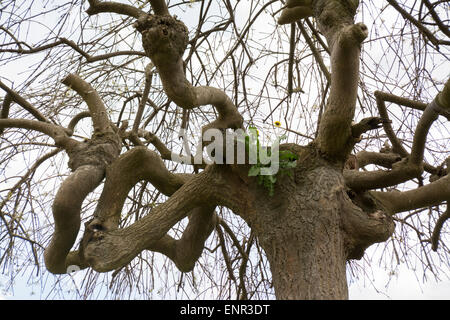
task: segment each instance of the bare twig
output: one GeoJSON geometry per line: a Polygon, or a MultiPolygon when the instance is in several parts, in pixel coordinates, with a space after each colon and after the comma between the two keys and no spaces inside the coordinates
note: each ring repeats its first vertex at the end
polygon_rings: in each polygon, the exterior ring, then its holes
{"type": "Polygon", "coordinates": [[[1,81],[0,82],[0,88],[1,88],[5,91],[6,91],[9,97],[8,99],[12,99],[13,101],[17,103],[21,106],[31,114],[38,120],[44,122],[49,122],[45,116],[43,115],[34,107],[20,95],[18,93],[7,86],[1,81]]]}
{"type": "Polygon", "coordinates": [[[450,45],[450,41],[442,40],[437,39],[432,32],[428,29],[421,23],[399,5],[397,1],[393,0],[387,0],[389,4],[390,4],[406,19],[416,26],[420,32],[424,34],[432,43],[433,45],[437,46],[441,44],[446,45],[450,45]]]}

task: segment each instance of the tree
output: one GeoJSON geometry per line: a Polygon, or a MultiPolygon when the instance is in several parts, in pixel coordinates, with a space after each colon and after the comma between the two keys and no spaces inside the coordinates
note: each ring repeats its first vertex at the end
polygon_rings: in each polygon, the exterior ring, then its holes
{"type": "MultiPolygon", "coordinates": [[[[23,81],[2,77],[0,86],[4,92],[0,120],[2,176],[3,181],[1,205],[2,263],[13,275],[19,267],[34,266],[39,270],[43,258],[47,270],[56,275],[87,268],[84,296],[92,293],[101,273],[111,274],[104,280],[115,295],[122,296],[136,286],[148,296],[159,273],[165,287],[176,274],[173,264],[182,274],[171,290],[181,290],[189,283],[194,297],[205,296],[201,291],[208,285],[215,297],[264,298],[274,293],[277,299],[346,299],[348,295],[346,271],[350,261],[362,259],[367,248],[377,243],[392,249],[389,254],[403,260],[402,252],[413,250],[436,276],[448,273],[448,253],[443,226],[449,215],[446,203],[450,198],[448,127],[444,121],[450,119],[450,83],[448,79],[448,3],[442,1],[398,2],[390,0],[378,5],[369,1],[307,0],[269,1],[166,1],[159,0],[118,2],[73,0],[63,4],[3,1],[1,11],[2,44],[0,48],[2,68],[20,68],[27,63],[32,66],[23,81]],[[217,159],[224,158],[231,149],[219,149],[216,143],[200,139],[205,132],[220,132],[224,137],[240,130],[254,131],[248,136],[245,163],[210,164],[201,154],[212,145],[217,146],[210,154],[217,159]],[[262,176],[263,163],[250,163],[250,144],[269,145],[264,136],[288,134],[288,142],[271,151],[285,170],[262,176]],[[43,19],[48,36],[30,43],[35,36],[43,19]],[[373,24],[370,30],[364,23],[354,23],[356,14],[373,24]],[[195,154],[202,160],[191,164],[178,164],[179,159],[192,160],[195,154]],[[164,273],[155,272],[161,262],[158,253],[165,255],[164,273]],[[277,21],[268,33],[267,24],[272,19],[277,21]],[[14,166],[18,158],[23,158],[21,167],[14,166]],[[51,13],[59,19],[47,19],[51,13]],[[52,162],[43,170],[42,164],[52,162]]],[[[234,139],[230,144],[237,149],[244,140],[234,139]]]]}

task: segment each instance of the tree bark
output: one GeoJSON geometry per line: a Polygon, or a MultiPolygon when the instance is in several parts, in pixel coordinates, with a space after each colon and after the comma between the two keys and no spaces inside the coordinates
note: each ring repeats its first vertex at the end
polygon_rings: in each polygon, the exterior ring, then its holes
{"type": "MultiPolygon", "coordinates": [[[[278,176],[273,198],[253,177],[248,177],[248,166],[213,165],[177,187],[167,202],[155,208],[152,213],[129,227],[122,229],[97,228],[84,247],[84,258],[96,270],[102,272],[123,266],[144,249],[160,250],[175,261],[188,260],[186,270],[190,270],[198,254],[201,243],[210,232],[209,219],[205,225],[196,223],[192,212],[204,207],[206,217],[215,206],[225,206],[241,216],[253,230],[266,254],[271,267],[275,292],[278,299],[347,299],[346,263],[348,259],[360,259],[367,247],[374,243],[386,241],[395,229],[390,210],[383,205],[381,197],[367,192],[350,190],[342,173],[344,164],[354,145],[355,136],[373,127],[363,123],[352,127],[358,89],[360,48],[368,32],[365,25],[353,21],[359,1],[317,0],[295,9],[294,20],[313,14],[317,20],[319,29],[326,38],[331,52],[331,79],[329,99],[321,121],[316,140],[308,146],[284,145],[299,156],[292,176],[278,176]],[[187,259],[177,257],[174,240],[167,237],[168,230],[178,221],[188,215],[192,217],[192,230],[203,230],[191,252],[196,253],[187,259]]],[[[219,89],[208,87],[194,87],[186,80],[182,57],[188,42],[187,28],[179,21],[169,16],[159,0],[152,3],[157,16],[143,15],[139,12],[130,12],[137,20],[134,27],[141,33],[144,49],[158,70],[166,95],[184,110],[212,104],[219,114],[217,120],[202,128],[242,128],[242,117],[228,97],[219,89]]],[[[116,217],[112,225],[116,226],[123,202],[116,198],[115,201],[100,201],[107,204],[116,203],[118,208],[112,210],[97,208],[97,217],[106,217],[111,213],[116,217]]],[[[152,175],[146,179],[160,189],[154,174],[161,170],[148,170],[142,167],[144,171],[152,171],[152,175]]],[[[99,1],[89,1],[92,7],[98,7],[99,1]]],[[[188,232],[182,236],[187,239],[194,234],[188,232]]],[[[349,175],[346,181],[354,181],[355,177],[349,175]]],[[[144,156],[151,157],[149,153],[141,150],[144,156]]]]}
{"type": "Polygon", "coordinates": [[[260,243],[264,249],[270,263],[274,288],[278,299],[348,299],[346,275],[346,251],[340,211],[337,186],[342,184],[342,179],[338,172],[330,168],[320,167],[307,172],[295,185],[282,187],[285,196],[279,195],[279,191],[275,191],[279,202],[279,206],[268,206],[259,204],[258,217],[261,222],[255,225],[260,243]]]}
{"type": "Polygon", "coordinates": [[[321,157],[316,147],[302,147],[294,145],[284,145],[299,156],[292,178],[286,175],[278,178],[273,197],[267,197],[267,190],[250,179],[247,184],[249,205],[238,212],[248,223],[255,233],[269,260],[277,299],[348,299],[346,272],[346,262],[350,259],[359,259],[363,256],[365,249],[373,243],[386,241],[394,230],[394,224],[388,212],[382,205],[369,195],[348,193],[342,173],[342,168],[331,163],[321,157]]]}

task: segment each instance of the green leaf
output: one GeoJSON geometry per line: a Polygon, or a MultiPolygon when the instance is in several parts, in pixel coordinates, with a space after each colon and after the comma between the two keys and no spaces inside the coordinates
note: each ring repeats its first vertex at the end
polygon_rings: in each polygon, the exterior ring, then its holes
{"type": "Polygon", "coordinates": [[[255,176],[259,175],[260,171],[260,167],[258,165],[254,165],[249,169],[248,176],[255,176]]]}
{"type": "Polygon", "coordinates": [[[262,183],[266,180],[264,180],[264,176],[261,176],[261,175],[257,177],[258,179],[258,183],[259,185],[264,184],[262,183]]]}
{"type": "Polygon", "coordinates": [[[284,164],[284,168],[288,169],[295,168],[296,166],[296,161],[290,161],[292,162],[287,162],[284,164]]]}
{"type": "Polygon", "coordinates": [[[267,178],[268,176],[268,181],[270,181],[270,183],[274,184],[276,182],[277,178],[273,175],[268,175],[267,178]]]}
{"type": "Polygon", "coordinates": [[[256,127],[249,127],[248,132],[249,136],[252,136],[254,140],[257,140],[258,138],[258,132],[256,127]]]}
{"type": "Polygon", "coordinates": [[[274,188],[272,184],[269,188],[269,195],[272,197],[274,194],[274,188]]]}
{"type": "Polygon", "coordinates": [[[280,160],[287,160],[291,161],[299,159],[297,158],[299,157],[295,154],[287,150],[283,150],[279,152],[279,156],[280,160]]]}

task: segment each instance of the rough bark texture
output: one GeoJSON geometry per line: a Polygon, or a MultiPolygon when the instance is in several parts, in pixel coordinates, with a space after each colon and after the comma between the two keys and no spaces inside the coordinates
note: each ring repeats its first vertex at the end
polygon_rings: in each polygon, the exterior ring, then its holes
{"type": "MultiPolygon", "coordinates": [[[[423,172],[423,154],[429,128],[439,115],[449,116],[450,81],[432,103],[425,107],[415,134],[411,155],[401,146],[389,124],[382,94],[377,95],[381,118],[370,117],[353,126],[359,76],[359,59],[361,43],[368,34],[364,24],[354,24],[353,19],[359,1],[339,0],[325,0],[307,1],[289,0],[279,23],[291,23],[313,14],[322,33],[326,37],[331,53],[331,70],[329,99],[320,122],[317,138],[307,146],[287,144],[281,147],[298,155],[296,167],[292,169],[292,176],[278,176],[273,198],[268,195],[266,189],[257,183],[256,178],[248,176],[249,165],[209,165],[199,174],[175,174],[168,171],[161,158],[169,159],[172,152],[153,134],[138,130],[146,98],[130,134],[111,125],[103,102],[95,90],[76,75],[70,75],[62,82],[75,90],[87,104],[89,111],[75,116],[67,129],[50,123],[14,91],[8,90],[9,97],[34,115],[37,120],[8,119],[9,102],[5,100],[0,122],[0,129],[12,127],[36,130],[48,134],[69,156],[72,173],[59,188],[52,207],[56,230],[45,253],[46,266],[51,273],[64,273],[70,263],[104,272],[123,267],[145,249],[166,254],[183,273],[192,270],[218,220],[214,211],[217,206],[225,206],[243,218],[252,229],[265,252],[270,263],[276,296],[280,299],[347,299],[346,262],[350,259],[361,259],[366,248],[374,243],[386,241],[394,231],[392,215],[398,212],[434,204],[450,199],[450,176],[444,174],[428,185],[406,192],[376,192],[367,190],[394,185],[416,177],[423,172]],[[148,215],[126,228],[119,228],[124,202],[131,188],[142,179],[169,197],[166,202],[152,209],[148,215]],[[355,155],[349,154],[362,132],[379,128],[381,122],[395,148],[387,153],[362,152],[355,155]],[[79,251],[70,252],[80,227],[80,213],[83,199],[105,179],[105,184],[93,217],[87,224],[79,251]],[[70,138],[77,122],[84,116],[91,116],[94,132],[90,140],[79,142],[70,138]],[[180,239],[174,239],[166,233],[185,216],[190,220],[180,239]],[[121,139],[127,138],[137,145],[120,156],[121,139]],[[389,169],[366,172],[357,170],[369,164],[377,164],[389,169]],[[139,137],[144,137],[160,151],[161,156],[143,145],[139,137]],[[344,165],[350,157],[352,165],[344,165]]],[[[165,1],[151,0],[155,15],[149,15],[129,5],[91,0],[88,14],[111,12],[129,15],[137,19],[135,27],[142,35],[143,47],[157,69],[167,96],[184,110],[211,104],[218,113],[217,119],[203,128],[232,129],[242,128],[243,119],[234,104],[222,90],[205,86],[194,87],[185,77],[182,57],[188,42],[188,31],[184,24],[169,14],[165,1]]]]}
{"type": "Polygon", "coordinates": [[[231,100],[223,91],[216,88],[205,86],[194,87],[188,81],[185,76],[182,57],[188,42],[188,31],[185,25],[180,21],[169,15],[154,16],[148,15],[138,19],[135,24],[136,29],[142,34],[142,40],[143,46],[147,54],[157,68],[166,93],[177,105],[185,109],[190,109],[204,105],[210,104],[215,107],[219,115],[216,120],[202,129],[215,128],[222,129],[231,128],[235,129],[242,128],[243,119],[231,100]]]}
{"type": "Polygon", "coordinates": [[[255,203],[257,214],[256,223],[253,224],[260,242],[266,253],[269,260],[276,294],[278,299],[347,299],[347,285],[345,273],[346,267],[346,250],[340,206],[341,199],[345,193],[342,177],[336,168],[325,166],[321,166],[306,168],[300,166],[296,171],[294,179],[285,179],[276,192],[275,200],[267,201],[261,201],[262,197],[258,197],[255,203]]]}
{"type": "Polygon", "coordinates": [[[353,199],[349,198],[342,174],[342,168],[322,159],[316,146],[312,144],[306,148],[293,145],[282,146],[298,154],[299,158],[293,177],[283,176],[277,184],[274,197],[267,197],[267,190],[258,185],[252,178],[247,181],[246,192],[240,192],[248,198],[247,205],[236,210],[249,224],[255,232],[269,259],[276,294],[278,299],[347,299],[346,263],[348,259],[360,259],[368,246],[376,242],[384,241],[393,233],[394,227],[392,220],[380,205],[365,195],[349,194],[353,199]]]}
{"type": "MultiPolygon", "coordinates": [[[[342,171],[343,165],[359,135],[366,130],[378,128],[381,118],[373,118],[352,127],[357,91],[360,46],[368,32],[363,24],[352,24],[357,4],[353,1],[321,1],[290,3],[281,20],[293,21],[313,14],[318,20],[320,29],[327,39],[331,52],[332,71],[330,96],[321,123],[317,140],[306,147],[291,145],[283,146],[297,154],[299,158],[292,177],[279,177],[273,198],[252,178],[248,177],[248,165],[213,165],[194,177],[183,179],[167,172],[160,159],[146,148],[137,148],[122,155],[108,168],[105,187],[93,220],[83,242],[81,255],[96,271],[106,271],[121,267],[143,250],[148,249],[163,253],[174,261],[181,270],[186,271],[191,269],[202,250],[202,244],[211,232],[214,218],[211,212],[216,205],[226,206],[242,217],[254,231],[266,253],[270,263],[276,295],[280,299],[346,299],[348,295],[346,276],[346,260],[361,258],[366,248],[376,242],[384,241],[394,232],[391,216],[371,194],[353,191],[347,187],[342,171]],[[124,229],[117,229],[123,202],[130,188],[142,178],[172,197],[138,222],[124,229]],[[189,224],[180,240],[171,239],[166,233],[174,224],[185,216],[191,217],[189,224]],[[118,178],[128,173],[123,183],[118,183],[118,178]]],[[[242,118],[229,98],[219,89],[208,87],[194,87],[185,79],[182,56],[188,41],[187,30],[184,24],[167,14],[159,1],[155,1],[156,15],[139,15],[135,26],[142,35],[143,46],[159,73],[166,93],[179,106],[187,110],[211,103],[218,112],[217,120],[203,128],[241,128],[242,118]]],[[[351,175],[347,180],[357,179],[351,175]]]]}

